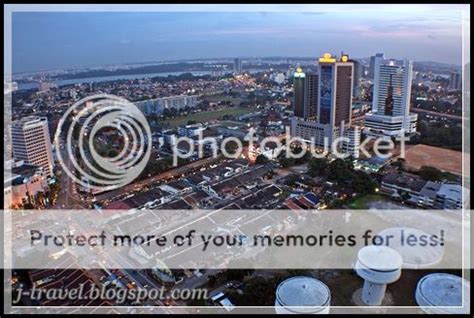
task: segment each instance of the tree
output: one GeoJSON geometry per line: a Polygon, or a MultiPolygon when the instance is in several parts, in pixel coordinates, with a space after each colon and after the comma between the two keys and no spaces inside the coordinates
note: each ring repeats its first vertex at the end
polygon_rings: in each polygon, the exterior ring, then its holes
{"type": "Polygon", "coordinates": [[[266,279],[266,278],[259,276],[249,281],[245,286],[242,294],[234,293],[236,292],[229,293],[229,296],[237,306],[270,306],[274,305],[275,299],[275,290],[279,282],[279,279],[275,278],[266,279]]]}
{"type": "Polygon", "coordinates": [[[208,284],[210,287],[214,287],[217,282],[217,279],[215,275],[212,275],[208,276],[208,284]]]}
{"type": "Polygon", "coordinates": [[[377,186],[377,184],[366,172],[362,171],[354,171],[351,182],[351,188],[356,192],[363,194],[372,193],[375,189],[377,186]]]}
{"type": "Polygon", "coordinates": [[[256,164],[264,164],[268,162],[269,160],[265,155],[261,154],[257,156],[256,160],[256,164]]]}
{"type": "Polygon", "coordinates": [[[392,165],[398,168],[398,172],[401,172],[406,169],[406,160],[403,158],[398,158],[397,161],[395,161],[392,165]]]}
{"type": "Polygon", "coordinates": [[[308,166],[309,172],[308,170],[309,175],[313,177],[318,176],[326,176],[328,171],[328,162],[327,158],[314,158],[314,157],[310,159],[308,166]]]}
{"type": "Polygon", "coordinates": [[[328,179],[332,181],[335,181],[339,183],[343,183],[350,180],[352,176],[353,169],[349,163],[345,160],[338,158],[333,161],[329,164],[328,175],[328,179]]]}
{"type": "Polygon", "coordinates": [[[291,158],[287,158],[285,155],[281,155],[278,157],[278,161],[280,165],[284,168],[287,168],[295,165],[295,159],[291,158]]]}
{"type": "Polygon", "coordinates": [[[228,153],[232,155],[235,154],[238,148],[238,144],[236,142],[230,141],[232,142],[227,142],[225,145],[225,149],[227,152],[228,153]]]}
{"type": "Polygon", "coordinates": [[[26,202],[23,206],[22,208],[25,210],[31,210],[35,209],[34,205],[30,202],[26,202]]]}
{"type": "Polygon", "coordinates": [[[164,108],[163,112],[162,113],[163,117],[165,118],[169,117],[171,113],[170,114],[170,109],[168,108],[164,108]]]}
{"type": "Polygon", "coordinates": [[[41,192],[38,192],[36,196],[36,200],[37,206],[42,207],[44,206],[45,200],[45,196],[44,192],[40,191],[41,192]]]}
{"type": "Polygon", "coordinates": [[[254,270],[252,269],[229,269],[225,272],[226,276],[225,276],[227,281],[242,281],[245,276],[250,275],[252,274],[254,270]]]}
{"type": "Polygon", "coordinates": [[[428,166],[422,166],[419,171],[419,176],[423,179],[429,181],[441,181],[443,178],[443,173],[438,169],[434,167],[428,166]]]}

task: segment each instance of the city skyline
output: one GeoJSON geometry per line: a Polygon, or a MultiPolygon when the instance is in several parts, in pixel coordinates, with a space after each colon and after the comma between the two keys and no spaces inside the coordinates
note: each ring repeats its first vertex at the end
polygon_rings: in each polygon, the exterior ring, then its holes
{"type": "MultiPolygon", "coordinates": [[[[255,56],[285,56],[298,57],[319,56],[325,52],[348,52],[353,57],[359,58],[371,56],[378,50],[389,56],[396,56],[417,61],[434,61],[460,65],[462,46],[462,6],[446,5],[441,11],[439,6],[410,7],[406,5],[395,11],[390,6],[374,9],[362,6],[361,10],[352,12],[345,6],[333,6],[331,10],[324,6],[303,12],[105,12],[12,12],[12,39],[13,73],[92,66],[97,65],[134,63],[183,59],[248,57],[255,56]]],[[[83,4],[84,11],[89,6],[83,4]]]]}

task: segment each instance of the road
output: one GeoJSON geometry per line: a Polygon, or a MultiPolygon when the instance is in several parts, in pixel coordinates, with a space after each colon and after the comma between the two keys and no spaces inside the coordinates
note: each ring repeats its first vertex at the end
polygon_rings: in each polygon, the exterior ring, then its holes
{"type": "Polygon", "coordinates": [[[442,117],[459,120],[461,121],[463,118],[462,116],[449,114],[441,113],[433,111],[413,107],[412,110],[413,112],[418,113],[425,113],[433,116],[442,117]]]}
{"type": "MultiPolygon", "coordinates": [[[[86,209],[90,208],[90,202],[86,199],[83,201],[77,192],[77,185],[64,170],[66,170],[61,166],[62,172],[60,179],[61,190],[59,194],[56,202],[52,208],[55,209],[86,209]]],[[[63,145],[59,150],[67,169],[72,172],[75,170],[66,149],[63,145]]]]}

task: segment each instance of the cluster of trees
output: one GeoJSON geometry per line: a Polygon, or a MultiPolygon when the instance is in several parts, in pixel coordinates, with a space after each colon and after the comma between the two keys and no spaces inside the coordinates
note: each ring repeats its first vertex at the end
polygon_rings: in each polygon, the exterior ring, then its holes
{"type": "MultiPolygon", "coordinates": [[[[162,64],[156,65],[150,65],[128,69],[108,70],[92,70],[71,74],[61,74],[52,76],[52,79],[60,80],[69,79],[78,79],[92,77],[114,76],[125,75],[146,74],[168,72],[189,72],[178,75],[168,75],[167,79],[176,80],[187,80],[195,78],[200,78],[204,79],[208,78],[211,79],[211,75],[195,76],[189,71],[204,71],[208,69],[204,63],[183,63],[162,64]]],[[[160,77],[155,78],[156,79],[162,80],[167,78],[160,77]]]]}
{"type": "Polygon", "coordinates": [[[373,192],[377,186],[377,183],[368,174],[363,171],[355,170],[354,167],[352,158],[342,159],[338,158],[329,163],[328,158],[314,158],[314,157],[309,160],[308,167],[308,174],[314,177],[317,176],[323,177],[330,181],[335,182],[339,185],[349,187],[354,191],[363,194],[373,192]]]}
{"type": "Polygon", "coordinates": [[[41,208],[45,208],[48,205],[53,206],[56,201],[61,189],[59,182],[54,183],[50,184],[48,190],[45,192],[41,191],[37,193],[33,196],[34,195],[27,194],[28,198],[26,202],[21,206],[22,209],[29,210],[41,208]]]}
{"type": "Polygon", "coordinates": [[[444,123],[437,122],[435,123],[430,123],[421,119],[418,123],[417,131],[419,132],[419,135],[411,138],[410,139],[409,143],[414,144],[420,143],[437,147],[445,148],[460,151],[462,151],[462,127],[454,124],[446,127],[444,123]]]}
{"type": "Polygon", "coordinates": [[[295,276],[312,276],[308,270],[303,269],[299,270],[295,269],[293,270],[287,270],[284,272],[268,278],[261,276],[253,277],[250,281],[246,283],[243,289],[243,293],[240,293],[234,290],[229,290],[229,298],[238,306],[273,306],[275,302],[275,291],[278,285],[287,278],[295,276]]]}
{"type": "MultiPolygon", "coordinates": [[[[284,168],[287,168],[293,166],[302,164],[308,162],[310,155],[308,152],[303,156],[299,158],[291,158],[293,157],[292,155],[289,159],[286,155],[286,152],[282,152],[278,157],[278,161],[280,165],[284,168]]],[[[304,150],[300,147],[298,146],[296,147],[290,147],[290,149],[291,153],[297,156],[304,150]]]]}
{"type": "MultiPolygon", "coordinates": [[[[172,167],[173,161],[171,157],[169,157],[159,160],[149,160],[149,161],[142,172],[138,178],[138,180],[141,180],[146,178],[152,176],[165,172],[171,169],[172,167]]],[[[180,158],[178,158],[178,166],[180,166],[186,163],[186,159],[180,158]]]]}
{"type": "Polygon", "coordinates": [[[61,187],[57,178],[56,182],[53,183],[49,185],[49,190],[46,195],[48,196],[49,203],[52,205],[56,202],[58,196],[61,190],[61,187]]]}
{"type": "Polygon", "coordinates": [[[453,174],[449,172],[444,172],[434,167],[428,166],[422,166],[418,171],[418,175],[423,179],[427,181],[440,182],[444,181],[455,182],[460,182],[460,176],[453,174]]]}
{"type": "Polygon", "coordinates": [[[238,306],[273,306],[275,301],[275,291],[280,281],[278,277],[267,278],[260,276],[258,276],[249,281],[245,286],[242,294],[241,294],[234,290],[230,290],[228,294],[230,299],[238,306]]]}
{"type": "Polygon", "coordinates": [[[443,172],[438,169],[434,167],[428,166],[422,166],[419,171],[418,173],[421,178],[428,181],[441,181],[443,178],[443,172]]]}
{"type": "Polygon", "coordinates": [[[264,164],[268,162],[269,162],[269,160],[265,155],[261,154],[256,157],[256,162],[254,163],[259,164],[264,164]]]}

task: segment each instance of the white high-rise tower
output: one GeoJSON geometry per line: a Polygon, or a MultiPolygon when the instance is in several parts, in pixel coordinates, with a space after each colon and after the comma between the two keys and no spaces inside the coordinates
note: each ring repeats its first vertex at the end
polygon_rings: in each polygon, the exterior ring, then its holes
{"type": "Polygon", "coordinates": [[[393,60],[385,61],[381,63],[375,63],[372,108],[372,112],[368,113],[365,118],[365,132],[370,135],[394,137],[416,133],[416,128],[417,114],[410,113],[411,92],[413,65],[413,61],[405,61],[400,64],[393,60]]]}
{"type": "Polygon", "coordinates": [[[53,174],[54,162],[53,160],[52,149],[47,119],[46,117],[28,116],[12,123],[12,134],[11,134],[14,158],[18,160],[23,160],[28,163],[43,167],[46,174],[50,178],[53,174]]]}

